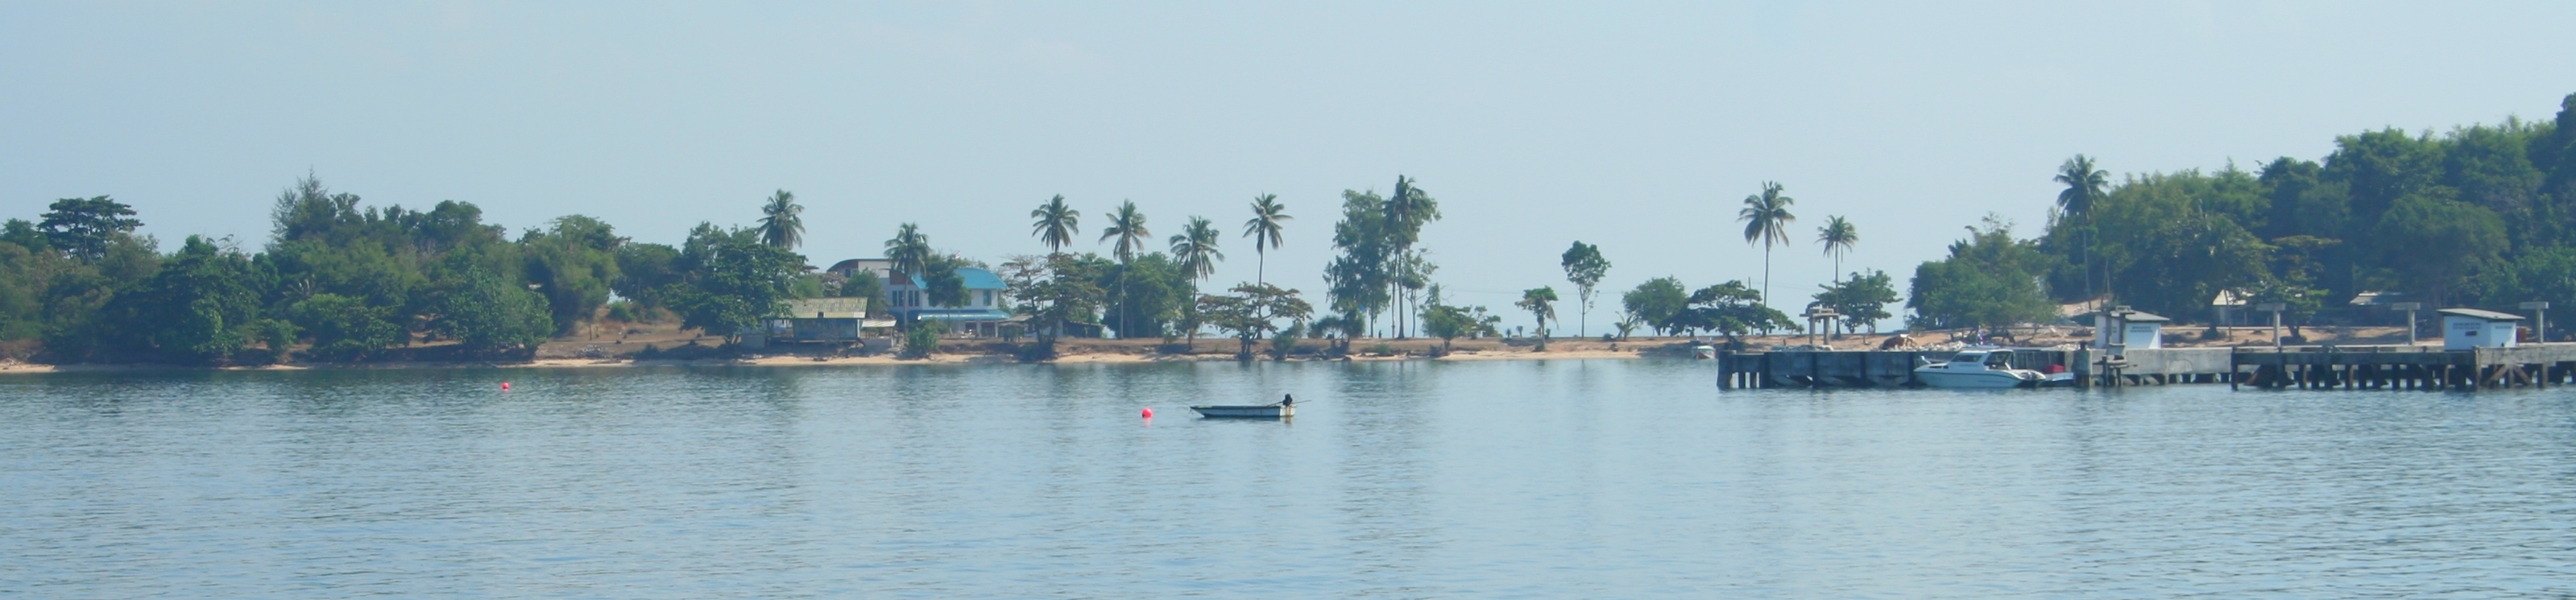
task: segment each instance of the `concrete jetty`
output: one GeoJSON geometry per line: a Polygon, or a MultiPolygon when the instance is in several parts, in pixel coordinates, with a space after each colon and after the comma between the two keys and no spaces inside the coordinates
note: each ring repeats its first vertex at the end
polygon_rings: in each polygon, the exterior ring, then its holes
{"type": "MultiPolygon", "coordinates": [[[[2098,349],[2076,350],[2014,349],[2016,367],[2047,371],[2053,365],[2075,373],[2078,386],[2121,386],[2201,383],[2273,389],[2485,389],[2576,384],[2576,343],[2529,343],[2514,347],[2444,350],[2437,346],[2315,346],[2134,349],[2112,355],[2098,349]]],[[[1957,351],[1783,351],[1721,352],[1717,357],[1720,388],[1845,387],[1899,387],[1920,385],[1911,372],[1917,365],[1947,360],[1957,351]]]]}

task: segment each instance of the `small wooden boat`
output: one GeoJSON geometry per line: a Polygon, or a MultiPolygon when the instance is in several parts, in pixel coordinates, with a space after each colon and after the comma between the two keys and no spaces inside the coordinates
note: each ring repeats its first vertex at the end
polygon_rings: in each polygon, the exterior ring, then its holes
{"type": "Polygon", "coordinates": [[[1190,406],[1192,410],[1208,418],[1282,418],[1293,417],[1294,410],[1293,405],[1272,404],[1264,405],[1190,406]]]}

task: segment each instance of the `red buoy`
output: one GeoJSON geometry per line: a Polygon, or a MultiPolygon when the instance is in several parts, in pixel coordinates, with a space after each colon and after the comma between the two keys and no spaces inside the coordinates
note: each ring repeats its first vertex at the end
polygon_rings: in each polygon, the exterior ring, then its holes
{"type": "Polygon", "coordinates": [[[500,387],[503,391],[507,391],[511,389],[511,386],[509,382],[501,382],[500,387]]]}
{"type": "Polygon", "coordinates": [[[1148,419],[1152,418],[1154,413],[1150,407],[1147,407],[1142,410],[1142,418],[1148,419]]]}

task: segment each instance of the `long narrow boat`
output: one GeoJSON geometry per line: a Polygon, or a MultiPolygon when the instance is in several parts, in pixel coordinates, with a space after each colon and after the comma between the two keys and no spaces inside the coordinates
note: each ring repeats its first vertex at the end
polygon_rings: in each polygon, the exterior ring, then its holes
{"type": "Polygon", "coordinates": [[[1208,418],[1280,418],[1293,417],[1294,410],[1293,405],[1272,404],[1265,405],[1192,406],[1191,409],[1208,418]]]}

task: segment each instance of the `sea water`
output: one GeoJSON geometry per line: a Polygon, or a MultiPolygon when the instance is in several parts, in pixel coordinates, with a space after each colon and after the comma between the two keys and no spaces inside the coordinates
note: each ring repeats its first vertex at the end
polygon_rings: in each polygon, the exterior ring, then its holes
{"type": "Polygon", "coordinates": [[[2576,595],[2576,394],[2561,391],[2409,392],[2236,391],[2212,385],[2095,390],[1718,390],[1708,361],[1560,361],[712,368],[472,369],[54,374],[0,377],[0,595],[35,597],[851,597],[1614,598],[1667,597],[2480,597],[2576,595]],[[1270,403],[1285,393],[1299,398],[1294,421],[1201,420],[1186,405],[1270,403]]]}

